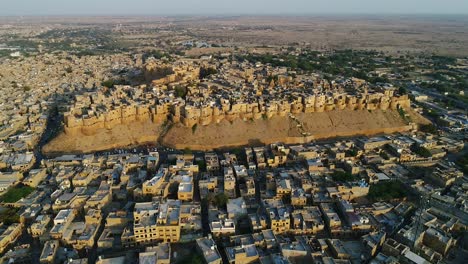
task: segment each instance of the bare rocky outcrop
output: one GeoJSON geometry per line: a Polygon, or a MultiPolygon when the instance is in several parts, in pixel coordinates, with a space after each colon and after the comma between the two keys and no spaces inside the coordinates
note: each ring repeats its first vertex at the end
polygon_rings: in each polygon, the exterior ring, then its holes
{"type": "Polygon", "coordinates": [[[76,131],[73,133],[65,133],[63,132],[43,147],[42,151],[46,154],[79,153],[86,153],[143,144],[151,143],[155,143],[162,130],[163,125],[162,121],[154,123],[149,121],[136,121],[124,124],[119,124],[110,129],[103,128],[95,129],[91,135],[88,135],[80,131],[76,131]]]}
{"type": "Polygon", "coordinates": [[[411,130],[413,126],[406,123],[396,110],[377,110],[373,111],[363,110],[339,110],[316,113],[300,113],[294,118],[300,121],[302,127],[290,117],[275,116],[265,120],[258,120],[244,121],[237,119],[231,122],[225,120],[217,124],[211,124],[207,126],[197,126],[195,131],[180,124],[175,124],[163,139],[162,143],[167,146],[179,149],[189,148],[195,150],[209,150],[218,148],[239,146],[243,145],[268,144],[278,142],[283,142],[288,144],[305,143],[318,139],[359,135],[372,135],[384,133],[393,133],[411,130]]]}
{"type": "MultiPolygon", "coordinates": [[[[159,142],[169,147],[181,149],[189,148],[195,150],[209,150],[218,148],[248,145],[267,144],[277,142],[282,142],[292,144],[309,142],[313,140],[326,138],[401,132],[410,130],[414,127],[408,124],[396,110],[351,110],[346,109],[323,112],[311,113],[299,113],[294,116],[282,116],[276,115],[266,119],[250,119],[245,121],[237,118],[230,121],[224,119],[218,123],[214,123],[204,126],[188,127],[180,123],[174,123],[159,142]]],[[[84,153],[141,144],[156,143],[167,122],[146,120],[118,124],[110,129],[104,128],[96,129],[92,135],[87,135],[80,131],[73,133],[62,133],[43,148],[45,154],[56,153],[84,153]]],[[[410,109],[406,110],[414,117],[419,116],[410,109]]],[[[414,122],[427,122],[423,117],[414,122]]]]}

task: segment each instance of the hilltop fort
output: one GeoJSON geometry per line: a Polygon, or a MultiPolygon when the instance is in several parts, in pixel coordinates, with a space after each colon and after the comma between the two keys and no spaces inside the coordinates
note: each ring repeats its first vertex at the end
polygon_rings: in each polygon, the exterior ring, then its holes
{"type": "MultiPolygon", "coordinates": [[[[197,128],[218,126],[215,130],[223,131],[220,125],[231,127],[239,122],[248,122],[254,126],[260,123],[276,122],[276,127],[287,126],[283,140],[281,134],[273,137],[284,142],[309,141],[318,137],[311,125],[304,123],[305,118],[313,122],[314,114],[321,123],[319,116],[326,116],[326,122],[333,124],[332,118],[341,112],[346,115],[356,111],[362,114],[353,114],[355,123],[375,122],[375,120],[360,120],[363,118],[372,119],[372,111],[378,117],[383,118],[382,127],[370,125],[369,131],[363,125],[358,129],[352,127],[352,123],[342,123],[350,129],[342,135],[362,134],[403,131],[413,128],[411,122],[393,122],[385,121],[390,113],[396,116],[410,109],[410,100],[407,95],[399,93],[397,88],[389,85],[371,85],[358,78],[328,80],[318,75],[296,75],[285,68],[254,64],[247,62],[222,64],[215,64],[206,60],[180,60],[172,63],[150,60],[143,67],[143,73],[148,83],[139,86],[119,85],[104,87],[75,96],[74,103],[69,107],[64,115],[64,137],[91,136],[115,129],[121,130],[126,126],[135,128],[142,124],[147,124],[149,130],[156,134],[168,129],[161,126],[173,125],[164,135],[172,139],[171,134],[179,134],[175,130],[185,129],[192,136],[197,136],[197,128]]],[[[188,147],[201,148],[222,147],[222,142],[201,142],[191,139],[199,143],[188,147]]],[[[142,143],[138,136],[133,135],[132,142],[124,142],[128,144],[142,143]]],[[[177,147],[187,147],[167,140],[162,140],[166,144],[177,147]]],[[[114,134],[113,146],[118,146],[119,136],[114,134]]],[[[263,142],[270,141],[262,139],[262,135],[249,135],[263,142]]],[[[155,140],[160,136],[146,134],[145,138],[155,140]]],[[[335,132],[331,126],[329,135],[341,136],[335,132]]],[[[239,143],[246,143],[243,138],[239,143]]],[[[236,145],[235,141],[228,145],[236,145]]],[[[321,130],[322,135],[328,134],[321,130]]]]}

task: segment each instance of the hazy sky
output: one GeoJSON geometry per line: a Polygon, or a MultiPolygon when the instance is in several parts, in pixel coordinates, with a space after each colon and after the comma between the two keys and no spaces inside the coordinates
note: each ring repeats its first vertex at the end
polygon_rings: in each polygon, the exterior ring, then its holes
{"type": "Polygon", "coordinates": [[[339,14],[343,13],[354,14],[371,14],[375,13],[398,14],[468,14],[468,0],[0,0],[0,15],[69,15],[124,14],[133,15],[137,14],[150,15],[202,14],[339,14]]]}

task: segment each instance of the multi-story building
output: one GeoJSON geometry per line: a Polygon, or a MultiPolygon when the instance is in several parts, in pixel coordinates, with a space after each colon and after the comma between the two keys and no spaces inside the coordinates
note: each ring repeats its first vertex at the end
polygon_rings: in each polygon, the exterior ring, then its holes
{"type": "Polygon", "coordinates": [[[15,223],[8,226],[9,227],[3,226],[0,230],[0,252],[4,252],[7,247],[13,243],[18,239],[22,232],[22,225],[17,223],[15,223]]]}
{"type": "Polygon", "coordinates": [[[145,251],[146,252],[140,252],[139,255],[139,263],[170,264],[171,262],[171,248],[170,243],[161,243],[157,246],[151,247],[147,247],[145,251]]]}
{"type": "Polygon", "coordinates": [[[268,217],[270,228],[277,234],[284,233],[289,231],[291,227],[291,220],[290,213],[284,205],[282,201],[277,199],[265,199],[263,207],[268,217]]]}
{"type": "Polygon", "coordinates": [[[213,239],[204,237],[205,238],[200,238],[196,240],[197,246],[198,251],[202,254],[204,259],[207,264],[221,264],[222,262],[222,258],[219,252],[216,244],[213,239]]]}
{"type": "Polygon", "coordinates": [[[279,199],[283,198],[285,196],[290,196],[292,191],[291,179],[276,179],[276,197],[279,199]]]}
{"type": "Polygon", "coordinates": [[[259,257],[259,254],[257,250],[255,245],[248,245],[244,246],[228,247],[225,249],[229,264],[230,263],[252,263],[258,261],[259,257]]]}
{"type": "Polygon", "coordinates": [[[255,187],[255,182],[252,176],[248,176],[244,178],[244,182],[241,184],[239,184],[240,193],[242,197],[255,197],[256,190],[255,187]]]}
{"type": "Polygon", "coordinates": [[[217,171],[220,169],[220,165],[219,161],[218,156],[216,153],[212,152],[209,152],[205,153],[205,155],[206,171],[217,171]]]}
{"type": "Polygon", "coordinates": [[[34,169],[30,170],[28,175],[23,181],[24,184],[35,188],[47,177],[47,171],[44,167],[43,169],[34,169]]]}
{"type": "Polygon", "coordinates": [[[100,224],[90,224],[83,222],[73,222],[67,227],[63,233],[62,239],[66,244],[71,245],[76,249],[79,250],[86,248],[90,249],[94,246],[96,238],[97,233],[99,229],[100,224]]]}
{"type": "Polygon", "coordinates": [[[210,230],[213,235],[214,236],[218,237],[223,236],[229,236],[235,234],[236,230],[236,224],[234,220],[229,218],[226,213],[222,212],[217,208],[211,208],[210,206],[209,210],[208,215],[210,230]]]}
{"type": "Polygon", "coordinates": [[[365,247],[365,254],[366,254],[368,258],[373,257],[377,254],[378,251],[382,246],[386,238],[386,233],[382,231],[378,232],[372,232],[368,234],[361,237],[361,240],[365,247]]]}
{"type": "Polygon", "coordinates": [[[199,169],[198,165],[194,164],[194,156],[195,155],[191,154],[176,155],[176,164],[169,167],[169,171],[171,172],[184,171],[188,171],[194,173],[198,173],[199,169]]]}
{"type": "Polygon", "coordinates": [[[342,223],[340,218],[335,210],[330,203],[321,203],[320,206],[321,211],[323,215],[325,222],[327,226],[332,233],[335,232],[341,232],[342,227],[342,223]]]}
{"type": "Polygon", "coordinates": [[[215,193],[218,187],[218,177],[216,176],[210,176],[206,174],[203,174],[199,180],[198,183],[199,188],[201,197],[205,197],[209,193],[215,193]]]}
{"type": "Polygon", "coordinates": [[[301,188],[294,188],[291,194],[291,205],[298,207],[306,206],[307,204],[307,197],[305,191],[301,188]]]}
{"type": "Polygon", "coordinates": [[[110,185],[106,182],[102,181],[100,185],[98,190],[86,201],[85,209],[93,208],[96,209],[101,209],[105,206],[112,201],[112,189],[110,185]]]}
{"type": "Polygon", "coordinates": [[[42,251],[39,259],[41,264],[42,263],[47,264],[51,264],[55,263],[56,257],[59,247],[59,241],[57,240],[48,240],[50,241],[46,241],[44,247],[42,251]]]}
{"type": "Polygon", "coordinates": [[[31,236],[35,238],[43,236],[46,232],[52,220],[50,216],[45,214],[42,214],[37,217],[32,225],[28,229],[31,236]]]}
{"type": "Polygon", "coordinates": [[[292,214],[293,222],[291,231],[297,234],[316,234],[321,232],[324,230],[325,224],[323,219],[320,210],[317,206],[311,206],[309,207],[305,207],[300,210],[295,210],[292,214]]]}
{"type": "Polygon", "coordinates": [[[72,222],[75,217],[76,213],[73,209],[66,209],[59,211],[59,212],[53,221],[54,225],[50,231],[50,234],[52,238],[57,239],[61,239],[63,235],[64,231],[72,222]]]}
{"type": "Polygon", "coordinates": [[[155,203],[136,203],[134,211],[134,224],[133,228],[136,244],[149,244],[157,241],[176,242],[180,240],[181,227],[180,224],[180,211],[181,201],[169,200],[167,202],[155,203]]]}
{"type": "Polygon", "coordinates": [[[178,195],[178,200],[183,201],[192,201],[193,199],[194,188],[193,183],[193,177],[191,176],[184,176],[179,178],[182,180],[180,180],[178,188],[177,197],[178,195]]]}
{"type": "Polygon", "coordinates": [[[236,179],[234,175],[233,169],[230,167],[224,167],[224,192],[227,196],[231,198],[235,198],[236,196],[236,189],[235,191],[236,185],[236,179]]]}
{"type": "Polygon", "coordinates": [[[160,196],[166,197],[167,195],[169,183],[168,176],[169,176],[169,172],[167,168],[160,168],[156,173],[153,178],[149,180],[144,182],[142,188],[143,195],[160,196]]]}

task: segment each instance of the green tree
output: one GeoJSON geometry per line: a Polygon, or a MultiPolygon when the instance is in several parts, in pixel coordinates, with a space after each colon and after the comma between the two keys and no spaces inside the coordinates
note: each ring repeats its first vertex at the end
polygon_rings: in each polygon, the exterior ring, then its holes
{"type": "Polygon", "coordinates": [[[419,126],[420,131],[427,133],[436,134],[438,133],[438,131],[436,127],[432,124],[423,124],[419,126]]]}
{"type": "Polygon", "coordinates": [[[20,221],[20,217],[18,213],[18,209],[16,208],[6,208],[5,210],[0,213],[0,222],[4,223],[6,225],[10,225],[14,223],[19,223],[20,221]]]}
{"type": "Polygon", "coordinates": [[[403,87],[399,87],[398,92],[401,94],[407,94],[408,93],[407,89],[403,87]]]}
{"type": "Polygon", "coordinates": [[[431,152],[427,149],[424,147],[414,145],[412,148],[412,151],[420,156],[425,157],[423,158],[428,158],[432,156],[431,152]]]}
{"type": "Polygon", "coordinates": [[[356,175],[352,175],[351,173],[339,171],[336,171],[331,175],[333,180],[339,182],[350,182],[357,181],[361,178],[360,177],[356,175]]]}
{"type": "Polygon", "coordinates": [[[394,199],[401,199],[407,197],[407,192],[405,191],[405,187],[403,183],[399,181],[384,181],[386,182],[381,182],[374,184],[370,185],[369,192],[367,198],[372,201],[388,201],[394,199]]]}
{"type": "Polygon", "coordinates": [[[203,79],[209,76],[217,73],[217,70],[215,68],[209,67],[207,68],[201,68],[200,71],[199,78],[202,79],[203,79]]]}
{"type": "Polygon", "coordinates": [[[215,195],[214,200],[214,204],[218,207],[222,207],[226,206],[227,203],[229,199],[226,194],[222,193],[219,193],[215,195]]]}
{"type": "Polygon", "coordinates": [[[184,154],[191,154],[194,152],[189,148],[187,147],[183,150],[184,154]]]}
{"type": "Polygon", "coordinates": [[[187,89],[185,87],[178,85],[174,88],[175,94],[175,96],[179,98],[185,98],[187,93],[187,89]]]}
{"type": "Polygon", "coordinates": [[[207,166],[206,165],[205,161],[201,160],[197,162],[198,167],[199,165],[199,170],[202,171],[206,171],[207,166]]]}
{"type": "Polygon", "coordinates": [[[101,82],[101,85],[105,87],[109,88],[113,87],[115,83],[114,80],[108,79],[110,80],[108,80],[101,82]]]}
{"type": "Polygon", "coordinates": [[[1,202],[8,203],[12,203],[16,202],[22,198],[27,196],[34,191],[34,188],[28,186],[24,186],[20,184],[16,186],[11,188],[0,198],[1,202]]]}

